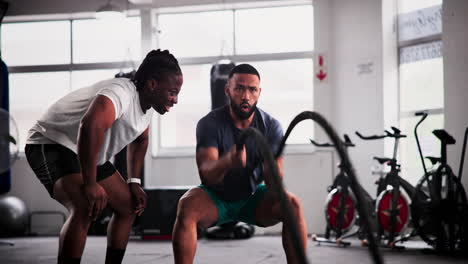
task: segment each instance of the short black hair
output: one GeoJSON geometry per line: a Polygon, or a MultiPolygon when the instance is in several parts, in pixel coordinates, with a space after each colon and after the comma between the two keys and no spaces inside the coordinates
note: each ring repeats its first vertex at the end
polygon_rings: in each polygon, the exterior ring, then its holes
{"type": "Polygon", "coordinates": [[[256,75],[259,79],[260,81],[260,75],[259,73],[252,65],[248,64],[239,64],[232,69],[229,74],[229,80],[234,74],[238,73],[239,74],[251,74],[256,75]]]}
{"type": "Polygon", "coordinates": [[[179,64],[176,58],[167,50],[162,51],[160,49],[156,50],[153,50],[148,53],[136,72],[133,79],[138,90],[140,90],[145,84],[148,79],[154,79],[158,81],[166,80],[167,76],[171,74],[180,75],[182,74],[179,64]]]}

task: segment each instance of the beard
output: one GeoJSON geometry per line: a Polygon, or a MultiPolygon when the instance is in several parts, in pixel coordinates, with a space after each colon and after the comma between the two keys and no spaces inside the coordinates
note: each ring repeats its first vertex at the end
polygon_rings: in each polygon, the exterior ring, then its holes
{"type": "Polygon", "coordinates": [[[243,111],[241,105],[238,105],[233,102],[233,100],[230,100],[230,104],[231,108],[236,116],[240,119],[243,120],[250,118],[256,109],[256,107],[257,103],[256,103],[251,106],[249,104],[249,108],[250,107],[248,112],[243,111]]]}

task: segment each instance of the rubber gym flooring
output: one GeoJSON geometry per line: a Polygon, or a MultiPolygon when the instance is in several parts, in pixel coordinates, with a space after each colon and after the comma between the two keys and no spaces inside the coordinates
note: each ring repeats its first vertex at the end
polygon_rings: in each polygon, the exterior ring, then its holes
{"type": "MultiPolygon", "coordinates": [[[[271,264],[286,263],[280,236],[257,236],[244,240],[214,240],[200,239],[196,256],[194,263],[248,264],[267,263],[271,264]]],[[[0,263],[5,264],[28,263],[56,263],[56,256],[58,237],[24,237],[16,238],[0,239],[1,242],[9,241],[15,245],[0,244],[0,263]]],[[[346,248],[323,244],[319,246],[316,242],[309,240],[307,251],[310,263],[371,263],[367,248],[361,246],[359,240],[351,239],[352,245],[346,248]]],[[[430,252],[423,241],[410,241],[405,243],[406,249],[400,251],[388,249],[382,249],[385,263],[409,263],[414,264],[419,263],[423,264],[444,263],[468,263],[468,258],[451,255],[436,255],[430,252]]],[[[139,264],[148,263],[173,263],[172,254],[172,249],[170,241],[142,241],[136,238],[130,240],[123,263],[139,264]]],[[[106,243],[106,237],[89,237],[81,263],[87,264],[104,263],[106,243]]]]}

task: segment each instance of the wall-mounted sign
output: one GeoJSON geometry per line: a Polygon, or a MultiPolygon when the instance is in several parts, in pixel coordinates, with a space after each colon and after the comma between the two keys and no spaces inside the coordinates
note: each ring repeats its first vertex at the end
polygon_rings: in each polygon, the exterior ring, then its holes
{"type": "Polygon", "coordinates": [[[357,65],[357,74],[360,75],[367,74],[371,74],[373,72],[373,68],[374,64],[373,62],[368,62],[366,63],[362,63],[357,65]]]}
{"type": "Polygon", "coordinates": [[[413,12],[407,13],[402,14],[398,16],[398,41],[406,41],[437,35],[442,33],[442,6],[440,5],[422,9],[413,12]]]}
{"type": "Polygon", "coordinates": [[[442,56],[442,41],[434,41],[434,42],[404,47],[400,49],[400,64],[409,63],[424,60],[432,59],[437,58],[442,56]]]}
{"type": "Polygon", "coordinates": [[[323,54],[319,54],[317,57],[316,75],[316,78],[321,82],[325,81],[327,77],[327,70],[325,64],[325,58],[323,54]]]}

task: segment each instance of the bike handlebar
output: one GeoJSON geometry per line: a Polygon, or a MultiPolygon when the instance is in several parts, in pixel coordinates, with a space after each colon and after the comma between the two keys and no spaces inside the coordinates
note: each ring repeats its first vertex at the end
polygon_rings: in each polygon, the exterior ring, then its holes
{"type": "Polygon", "coordinates": [[[385,130],[386,135],[381,135],[363,136],[362,134],[357,131],[355,132],[357,136],[364,140],[371,140],[382,139],[387,137],[398,138],[403,138],[408,137],[405,135],[400,133],[402,132],[397,128],[392,126],[393,133],[387,130],[385,130]]]}
{"type": "Polygon", "coordinates": [[[428,116],[428,112],[426,110],[424,111],[420,111],[415,113],[415,116],[426,116],[424,118],[428,116]]]}
{"type": "MultiPolygon", "coordinates": [[[[387,137],[387,135],[378,135],[368,136],[364,136],[357,131],[355,132],[357,136],[364,140],[370,140],[381,139],[387,137]]],[[[388,131],[385,132],[389,133],[388,131]]]]}
{"type": "MultiPolygon", "coordinates": [[[[311,143],[317,147],[335,147],[336,145],[329,143],[319,143],[312,139],[309,139],[311,143]]],[[[344,141],[343,143],[345,147],[355,147],[355,144],[352,142],[347,134],[344,134],[344,141]]]]}
{"type": "Polygon", "coordinates": [[[313,140],[314,139],[309,139],[311,143],[317,147],[332,147],[336,146],[334,144],[326,143],[319,143],[313,140]]]}

